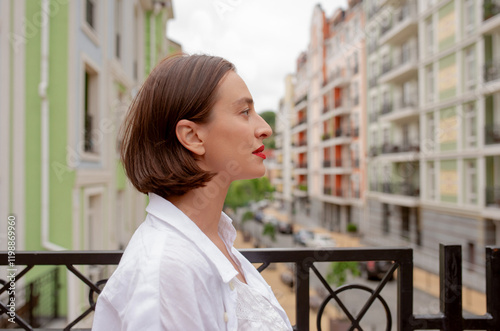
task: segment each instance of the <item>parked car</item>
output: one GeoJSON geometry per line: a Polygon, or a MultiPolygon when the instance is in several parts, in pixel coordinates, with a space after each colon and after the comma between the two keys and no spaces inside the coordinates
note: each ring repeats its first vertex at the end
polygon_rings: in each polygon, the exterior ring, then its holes
{"type": "Polygon", "coordinates": [[[288,223],[283,221],[279,221],[278,224],[278,231],[283,234],[293,234],[293,224],[288,223]]]}
{"type": "Polygon", "coordinates": [[[296,243],[305,246],[307,241],[313,238],[314,237],[314,233],[313,232],[309,230],[301,229],[293,235],[294,243],[296,243]]]}
{"type": "MultiPolygon", "coordinates": [[[[368,261],[361,263],[361,268],[365,275],[368,280],[381,280],[385,275],[387,271],[392,267],[393,261],[368,261]]],[[[393,279],[393,275],[390,275],[389,281],[393,279]]]]}
{"type": "Polygon", "coordinates": [[[306,246],[313,247],[335,247],[336,243],[333,239],[330,234],[326,233],[315,233],[313,237],[309,240],[306,241],[306,246]]]}

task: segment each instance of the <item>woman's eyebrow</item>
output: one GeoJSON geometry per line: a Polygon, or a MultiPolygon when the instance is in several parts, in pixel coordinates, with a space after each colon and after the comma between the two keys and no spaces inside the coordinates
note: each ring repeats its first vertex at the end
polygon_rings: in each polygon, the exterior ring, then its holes
{"type": "Polygon", "coordinates": [[[252,98],[247,97],[243,97],[233,102],[233,105],[241,105],[246,104],[253,105],[254,102],[252,98]]]}

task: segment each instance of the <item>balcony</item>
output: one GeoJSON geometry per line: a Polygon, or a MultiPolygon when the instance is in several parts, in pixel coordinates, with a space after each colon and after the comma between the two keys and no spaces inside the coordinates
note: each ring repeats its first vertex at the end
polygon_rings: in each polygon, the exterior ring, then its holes
{"type": "Polygon", "coordinates": [[[486,200],[486,206],[489,207],[495,207],[500,208],[500,186],[490,186],[486,188],[486,196],[485,194],[486,200]]]}
{"type": "Polygon", "coordinates": [[[301,97],[297,99],[296,98],[295,107],[299,108],[298,106],[301,104],[306,102],[308,98],[307,94],[306,94],[301,97]]]}
{"type": "Polygon", "coordinates": [[[493,0],[485,0],[483,4],[483,24],[481,28],[481,33],[485,34],[494,32],[500,30],[500,2],[493,0]]]}
{"type": "Polygon", "coordinates": [[[392,63],[392,66],[386,70],[380,78],[380,83],[390,83],[398,85],[405,81],[406,81],[417,75],[418,71],[417,50],[413,48],[408,51],[401,53],[401,56],[392,63]]]}
{"type": "Polygon", "coordinates": [[[369,150],[368,155],[370,157],[375,157],[380,154],[380,148],[377,146],[371,146],[369,150]]]}
{"type": "Polygon", "coordinates": [[[489,125],[485,126],[485,144],[489,145],[490,144],[500,144],[500,124],[495,124],[497,125],[489,125]]]}
{"type": "Polygon", "coordinates": [[[294,128],[301,125],[302,124],[307,123],[307,117],[304,117],[299,120],[297,122],[292,128],[294,128]]]}
{"type": "MultiPolygon", "coordinates": [[[[317,278],[327,294],[322,300],[317,316],[316,324],[321,324],[325,306],[332,301],[342,303],[341,292],[347,291],[359,297],[360,306],[356,308],[357,313],[349,311],[344,304],[339,305],[350,321],[352,329],[359,329],[363,318],[374,302],[383,307],[387,323],[387,329],[392,329],[392,320],[396,329],[403,331],[415,330],[422,326],[429,329],[461,330],[463,324],[469,329],[499,330],[500,326],[499,317],[500,266],[500,247],[485,247],[486,308],[487,314],[480,316],[462,313],[462,254],[460,245],[446,245],[440,244],[440,268],[439,275],[441,287],[440,292],[441,312],[433,315],[417,315],[413,313],[413,252],[411,248],[340,248],[288,249],[279,248],[261,249],[243,249],[239,251],[252,263],[261,264],[257,269],[260,273],[273,263],[289,263],[293,265],[296,323],[293,330],[302,331],[310,331],[310,292],[312,277],[317,278]],[[375,283],[373,288],[358,284],[351,284],[337,288],[332,288],[318,269],[320,263],[335,261],[394,261],[379,283],[375,283]],[[395,303],[397,314],[393,316],[382,294],[385,287],[396,271],[397,286],[395,303]]],[[[68,274],[72,273],[88,287],[89,304],[85,311],[72,321],[68,321],[64,330],[70,330],[95,309],[95,296],[100,294],[106,283],[105,279],[94,281],[77,270],[81,266],[96,265],[100,266],[117,265],[121,258],[123,251],[96,252],[92,251],[66,251],[62,252],[16,252],[16,265],[20,268],[15,281],[17,286],[20,279],[35,266],[54,266],[66,268],[68,274]]],[[[36,330],[34,323],[28,320],[30,309],[21,314],[20,307],[13,316],[16,326],[25,330],[36,330]]],[[[9,256],[7,252],[0,253],[1,265],[7,266],[9,256]]],[[[9,311],[5,303],[0,303],[1,312],[5,314],[9,311]]],[[[7,283],[0,289],[0,293],[6,292],[11,283],[7,283]]],[[[26,306],[34,311],[35,302],[28,302],[26,306]]],[[[90,329],[79,329],[85,331],[90,329]]]]}
{"type": "Polygon", "coordinates": [[[335,131],[335,137],[350,137],[351,135],[351,130],[349,129],[341,128],[337,128],[335,131]]]}
{"type": "Polygon", "coordinates": [[[381,109],[381,115],[384,115],[389,113],[392,112],[393,109],[392,102],[384,102],[381,109]]]}
{"type": "Polygon", "coordinates": [[[484,0],[483,7],[483,21],[489,20],[491,18],[499,14],[500,14],[500,4],[497,3],[496,0],[484,0]]]}
{"type": "Polygon", "coordinates": [[[375,110],[371,112],[370,111],[369,118],[370,123],[375,123],[378,119],[378,112],[379,111],[375,110]]]}
{"type": "Polygon", "coordinates": [[[323,141],[328,140],[332,137],[331,136],[329,133],[324,133],[321,137],[322,142],[323,141]]]}
{"type": "Polygon", "coordinates": [[[387,73],[392,69],[392,66],[390,61],[387,61],[383,63],[381,69],[381,76],[382,76],[387,73]]]}
{"type": "Polygon", "coordinates": [[[383,183],[382,184],[382,191],[383,193],[399,195],[407,196],[412,197],[417,197],[420,195],[420,191],[418,187],[410,183],[406,182],[397,183],[391,182],[385,182],[383,183]]]}
{"type": "Polygon", "coordinates": [[[420,152],[420,147],[418,143],[410,144],[401,144],[383,143],[380,149],[382,155],[383,154],[401,153],[412,152],[420,152]]]}
{"type": "Polygon", "coordinates": [[[298,164],[298,168],[301,169],[307,168],[308,167],[308,163],[306,162],[302,162],[298,164]]]}
{"type": "Polygon", "coordinates": [[[331,167],[331,161],[329,160],[324,160],[322,164],[323,164],[323,168],[327,168],[331,167]]]}
{"type": "Polygon", "coordinates": [[[383,118],[386,121],[398,122],[403,121],[407,122],[409,119],[413,119],[418,120],[419,113],[419,109],[417,105],[417,97],[412,95],[412,98],[408,100],[401,99],[395,103],[394,107],[394,111],[390,112],[389,114],[385,114],[383,118]]]}
{"type": "Polygon", "coordinates": [[[322,87],[323,85],[322,92],[323,93],[324,93],[334,88],[348,86],[351,82],[351,71],[346,68],[342,68],[342,69],[339,68],[329,75],[328,79],[324,81],[323,82],[322,87]]]}
{"type": "Polygon", "coordinates": [[[378,182],[370,182],[369,189],[370,187],[370,191],[374,192],[378,192],[379,190],[379,186],[378,182]]]}
{"type": "Polygon", "coordinates": [[[368,86],[369,88],[373,88],[377,85],[378,79],[379,78],[375,76],[370,78],[369,77],[368,86]]]}
{"type": "Polygon", "coordinates": [[[486,63],[484,67],[484,79],[485,83],[495,81],[500,79],[500,61],[491,61],[493,62],[486,63]]]}
{"type": "Polygon", "coordinates": [[[351,132],[353,133],[352,136],[356,138],[359,137],[359,127],[354,127],[353,131],[351,132]]]}
{"type": "Polygon", "coordinates": [[[387,28],[384,32],[380,38],[380,44],[400,44],[409,39],[412,35],[416,35],[418,26],[417,13],[415,6],[407,4],[402,7],[398,14],[393,17],[394,23],[387,28]]]}

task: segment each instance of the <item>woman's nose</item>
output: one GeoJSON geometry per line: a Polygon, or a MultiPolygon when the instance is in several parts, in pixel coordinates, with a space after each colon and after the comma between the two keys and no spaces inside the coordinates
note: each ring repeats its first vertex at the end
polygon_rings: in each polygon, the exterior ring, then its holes
{"type": "Polygon", "coordinates": [[[259,122],[256,131],[256,137],[264,139],[269,137],[273,134],[272,129],[268,123],[259,115],[259,122]]]}

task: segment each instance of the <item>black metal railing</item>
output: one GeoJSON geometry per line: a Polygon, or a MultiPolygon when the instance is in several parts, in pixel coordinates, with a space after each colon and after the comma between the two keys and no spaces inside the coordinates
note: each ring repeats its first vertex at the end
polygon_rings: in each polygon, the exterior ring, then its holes
{"type": "Polygon", "coordinates": [[[500,125],[488,125],[486,126],[485,127],[485,144],[500,144],[500,125]]]}
{"type": "MultiPolygon", "coordinates": [[[[397,269],[397,314],[394,323],[397,330],[405,331],[425,329],[460,330],[500,330],[500,255],[500,247],[486,247],[486,314],[481,316],[473,315],[462,315],[462,258],[460,245],[441,245],[439,266],[440,280],[440,314],[418,315],[413,314],[413,252],[411,248],[365,248],[291,249],[246,249],[240,251],[251,263],[263,263],[257,270],[262,271],[272,263],[292,263],[294,267],[294,280],[296,320],[294,330],[301,331],[310,330],[310,288],[311,270],[327,291],[327,295],[320,307],[316,320],[318,329],[321,330],[321,321],[325,307],[331,300],[335,301],[351,323],[351,329],[363,330],[360,325],[362,319],[375,301],[379,301],[385,307],[387,331],[392,329],[392,315],[381,293],[397,269]],[[317,269],[317,263],[333,261],[393,261],[392,266],[374,289],[364,285],[350,284],[333,289],[317,269]],[[365,302],[361,301],[360,306],[356,308],[357,313],[350,312],[339,297],[339,293],[354,289],[365,291],[371,295],[365,302]]],[[[16,252],[16,266],[27,266],[17,274],[16,282],[35,266],[48,265],[65,267],[89,287],[89,308],[73,321],[62,330],[69,330],[81,320],[95,309],[95,295],[100,293],[107,280],[101,280],[94,283],[74,267],[81,265],[117,265],[121,258],[123,251],[66,251],[64,252],[16,252]]],[[[35,330],[32,326],[15,313],[14,320],[23,330],[35,330]]],[[[1,265],[8,265],[8,252],[1,252],[1,265]]],[[[2,302],[0,308],[2,314],[9,312],[8,306],[2,302]]],[[[6,284],[0,289],[0,293],[5,292],[10,284],[6,284]]]]}
{"type": "Polygon", "coordinates": [[[488,186],[490,187],[486,187],[486,206],[493,206],[500,207],[500,186],[488,186]]]}
{"type": "Polygon", "coordinates": [[[403,182],[399,183],[389,182],[385,182],[383,183],[382,184],[382,192],[384,193],[414,197],[418,197],[420,193],[419,187],[416,186],[410,183],[403,182]]]}

